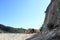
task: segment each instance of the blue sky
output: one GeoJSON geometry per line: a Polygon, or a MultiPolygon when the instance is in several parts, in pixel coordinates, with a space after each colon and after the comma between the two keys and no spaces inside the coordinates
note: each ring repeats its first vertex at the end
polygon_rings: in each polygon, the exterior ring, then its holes
{"type": "Polygon", "coordinates": [[[4,25],[13,27],[18,28],[27,28],[25,29],[32,28],[39,29],[42,25],[45,17],[45,13],[44,13],[47,7],[50,2],[50,0],[0,0],[0,24],[4,24],[4,25]]]}

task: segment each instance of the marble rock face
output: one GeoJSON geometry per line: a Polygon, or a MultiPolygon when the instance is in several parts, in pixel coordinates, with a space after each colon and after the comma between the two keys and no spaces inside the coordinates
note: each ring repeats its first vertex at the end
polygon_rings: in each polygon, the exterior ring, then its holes
{"type": "Polygon", "coordinates": [[[33,36],[33,37],[26,39],[27,40],[60,40],[60,0],[51,0],[51,2],[47,8],[45,12],[46,14],[46,16],[44,22],[42,26],[42,30],[41,33],[38,33],[33,36]]]}

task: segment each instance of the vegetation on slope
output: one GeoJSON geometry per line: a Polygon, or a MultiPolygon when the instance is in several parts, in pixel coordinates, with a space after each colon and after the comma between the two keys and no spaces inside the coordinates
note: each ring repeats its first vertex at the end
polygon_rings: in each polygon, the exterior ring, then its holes
{"type": "Polygon", "coordinates": [[[7,26],[0,24],[0,33],[37,33],[41,31],[38,29],[27,29],[29,30],[22,28],[15,28],[8,26],[7,26]]]}
{"type": "Polygon", "coordinates": [[[0,24],[0,33],[24,33],[26,29],[20,28],[15,28],[7,26],[0,24]]]}

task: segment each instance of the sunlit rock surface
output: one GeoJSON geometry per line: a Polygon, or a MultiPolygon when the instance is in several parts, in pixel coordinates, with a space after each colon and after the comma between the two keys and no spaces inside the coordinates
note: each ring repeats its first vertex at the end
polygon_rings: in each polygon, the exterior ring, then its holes
{"type": "Polygon", "coordinates": [[[28,34],[16,33],[0,33],[0,40],[25,40],[30,37],[34,35],[35,34],[28,34]]]}
{"type": "Polygon", "coordinates": [[[44,22],[42,26],[42,32],[40,33],[38,33],[32,37],[25,40],[60,40],[60,0],[51,0],[51,2],[47,8],[46,13],[45,11],[46,15],[44,22]]]}

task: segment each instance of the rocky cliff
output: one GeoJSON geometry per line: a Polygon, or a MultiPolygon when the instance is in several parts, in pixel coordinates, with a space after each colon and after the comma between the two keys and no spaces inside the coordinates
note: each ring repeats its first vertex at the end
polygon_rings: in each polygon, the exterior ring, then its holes
{"type": "Polygon", "coordinates": [[[42,32],[37,34],[32,37],[26,40],[60,40],[60,0],[51,0],[51,2],[47,8],[46,13],[45,11],[46,15],[44,22],[42,26],[42,32]]]}

